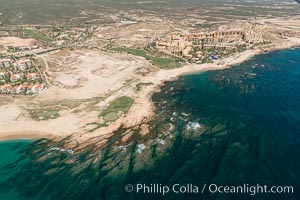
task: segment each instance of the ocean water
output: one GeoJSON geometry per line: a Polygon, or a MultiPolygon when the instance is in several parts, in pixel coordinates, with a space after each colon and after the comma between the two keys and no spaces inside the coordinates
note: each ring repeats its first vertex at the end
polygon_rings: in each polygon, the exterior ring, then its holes
{"type": "MultiPolygon", "coordinates": [[[[8,181],[9,177],[18,171],[17,170],[17,169],[12,171],[8,170],[3,170],[7,168],[9,164],[16,162],[20,159],[20,151],[24,151],[32,142],[31,140],[10,140],[8,141],[0,141],[0,170],[1,168],[0,172],[0,183],[2,183],[8,181]]],[[[17,194],[12,191],[11,191],[9,187],[6,187],[2,184],[0,184],[0,199],[3,200],[17,200],[26,199],[25,197],[19,198],[17,194]]],[[[21,161],[20,164],[22,163],[21,161]]]]}
{"type": "MultiPolygon", "coordinates": [[[[6,168],[2,168],[1,172],[11,172],[0,185],[0,193],[7,193],[8,190],[19,199],[45,199],[50,200],[71,199],[77,200],[86,199],[90,200],[99,199],[189,199],[222,200],[300,200],[300,57],[300,48],[287,50],[275,51],[267,54],[259,55],[250,60],[227,69],[184,76],[175,81],[165,83],[160,92],[153,95],[157,114],[151,123],[151,134],[140,137],[138,127],[130,130],[122,128],[102,147],[95,145],[104,138],[97,138],[83,149],[79,148],[76,142],[68,139],[58,142],[43,140],[34,142],[29,146],[23,146],[15,151],[1,151],[0,163],[5,163],[6,168]],[[166,194],[145,194],[136,192],[136,184],[145,184],[149,186],[156,184],[172,187],[174,184],[199,186],[201,191],[203,184],[229,185],[244,185],[293,186],[294,194],[229,194],[211,193],[207,190],[197,194],[187,192],[180,194],[170,192],[166,194]],[[129,142],[122,141],[122,137],[125,132],[131,134],[129,142]],[[19,160],[7,166],[11,161],[4,158],[19,156],[19,160]],[[128,193],[123,188],[128,184],[132,184],[134,191],[128,193]]],[[[0,143],[0,149],[4,145],[0,143]]]]}

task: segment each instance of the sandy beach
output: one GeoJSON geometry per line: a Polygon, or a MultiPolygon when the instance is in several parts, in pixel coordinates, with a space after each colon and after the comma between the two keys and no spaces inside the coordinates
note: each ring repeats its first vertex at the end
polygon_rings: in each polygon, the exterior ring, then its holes
{"type": "Polygon", "coordinates": [[[155,69],[145,59],[138,57],[125,54],[118,54],[116,59],[116,54],[87,51],[87,53],[77,52],[73,53],[68,57],[63,60],[56,55],[52,55],[41,58],[53,62],[59,63],[65,68],[60,68],[57,63],[55,70],[49,72],[51,85],[49,89],[35,97],[25,97],[13,99],[1,106],[0,121],[0,140],[4,140],[22,138],[46,138],[65,137],[74,133],[74,139],[78,141],[85,141],[90,138],[103,135],[108,136],[122,125],[129,127],[145,122],[152,118],[154,113],[155,109],[151,101],[151,96],[154,92],[159,91],[160,86],[166,81],[174,80],[181,75],[192,73],[198,73],[210,70],[220,70],[245,61],[258,54],[264,53],[268,51],[295,47],[300,45],[300,38],[288,38],[287,40],[271,45],[266,48],[261,48],[253,50],[249,50],[224,59],[222,63],[218,62],[207,64],[191,64],[178,68],[169,70],[155,69]],[[98,122],[99,109],[104,109],[111,101],[121,96],[127,96],[134,99],[134,103],[127,114],[112,122],[106,127],[101,128],[91,133],[86,133],[89,129],[88,123],[98,122]],[[70,105],[64,106],[60,105],[61,109],[59,112],[60,117],[45,121],[32,119],[29,115],[28,111],[32,107],[42,109],[42,104],[51,100],[61,102],[67,99],[77,99],[72,101],[73,106],[77,101],[81,103],[72,107],[70,105]],[[146,75],[140,75],[135,72],[141,67],[147,68],[150,72],[146,75]],[[144,87],[138,93],[135,86],[140,83],[153,83],[144,87]],[[99,101],[94,101],[95,97],[107,97],[99,101]],[[67,61],[70,65],[65,65],[63,61],[67,61]],[[84,66],[86,70],[80,70],[84,66]]]}
{"type": "Polygon", "coordinates": [[[0,141],[10,140],[19,139],[29,139],[33,140],[43,138],[48,138],[50,139],[56,137],[53,135],[48,135],[44,133],[40,132],[35,132],[31,131],[30,133],[26,132],[15,132],[17,133],[16,135],[13,131],[12,133],[8,132],[7,133],[0,136],[0,141]]]}

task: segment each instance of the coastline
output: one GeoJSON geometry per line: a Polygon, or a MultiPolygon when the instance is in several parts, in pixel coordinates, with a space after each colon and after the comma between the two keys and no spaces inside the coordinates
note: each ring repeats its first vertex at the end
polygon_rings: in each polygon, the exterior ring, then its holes
{"type": "MultiPolygon", "coordinates": [[[[136,100],[138,100],[138,102],[134,104],[127,115],[127,120],[124,120],[118,123],[121,124],[127,124],[128,127],[137,125],[143,121],[140,119],[146,119],[147,122],[154,117],[155,113],[155,107],[151,99],[152,95],[156,92],[160,92],[160,87],[167,81],[172,81],[177,79],[181,76],[186,75],[198,73],[214,70],[220,70],[232,67],[234,65],[242,63],[248,60],[257,55],[269,53],[273,51],[294,48],[300,46],[300,38],[289,38],[288,41],[282,41],[264,48],[249,50],[239,53],[238,54],[224,59],[224,64],[220,65],[216,63],[202,64],[193,64],[185,65],[180,68],[175,69],[171,70],[162,70],[158,71],[155,75],[150,78],[145,78],[145,82],[149,81],[155,83],[151,86],[148,86],[139,96],[136,100]],[[147,113],[147,115],[143,115],[140,113],[147,113]]],[[[110,131],[116,130],[115,128],[110,131]]]]}
{"type": "Polygon", "coordinates": [[[149,75],[143,77],[138,81],[141,83],[146,83],[150,82],[154,84],[143,88],[140,92],[133,94],[134,103],[127,114],[114,122],[110,123],[108,127],[104,127],[92,133],[86,134],[81,133],[85,130],[76,133],[75,127],[71,130],[67,130],[68,126],[63,126],[58,130],[53,130],[54,134],[49,134],[49,130],[43,131],[43,126],[38,127],[39,131],[29,130],[36,127],[28,125],[25,132],[24,130],[20,131],[19,127],[11,124],[8,132],[4,127],[0,129],[0,141],[15,139],[22,139],[57,138],[67,136],[73,134],[74,139],[80,142],[99,136],[109,136],[122,125],[126,127],[130,127],[146,123],[154,117],[155,113],[155,108],[151,98],[154,92],[160,92],[160,87],[167,81],[172,81],[183,75],[198,73],[213,70],[221,70],[246,61],[257,55],[272,52],[270,51],[281,50],[300,46],[300,38],[289,38],[286,42],[286,40],[268,46],[264,48],[259,48],[252,50],[247,50],[227,58],[223,59],[222,64],[218,63],[218,62],[206,64],[191,64],[185,65],[180,68],[165,70],[160,70],[149,75]],[[64,132],[60,131],[64,129],[64,132]]]}
{"type": "Polygon", "coordinates": [[[35,131],[28,133],[30,132],[25,132],[19,131],[21,132],[8,132],[5,134],[1,133],[0,136],[0,143],[1,141],[14,140],[19,139],[30,140],[28,139],[32,140],[44,138],[49,138],[47,139],[55,138],[55,136],[50,134],[46,134],[41,132],[33,132],[35,131]]]}

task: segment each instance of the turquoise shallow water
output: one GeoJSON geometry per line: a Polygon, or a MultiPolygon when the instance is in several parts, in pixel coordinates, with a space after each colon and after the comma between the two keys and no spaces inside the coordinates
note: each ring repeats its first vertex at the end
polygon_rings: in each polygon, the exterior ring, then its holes
{"type": "MultiPolygon", "coordinates": [[[[19,199],[47,199],[51,200],[70,199],[109,199],[192,199],[219,200],[299,200],[300,187],[300,49],[277,51],[258,56],[246,62],[228,69],[184,76],[175,81],[168,82],[161,88],[161,92],[154,94],[153,99],[157,108],[157,116],[151,123],[152,133],[144,138],[138,135],[139,130],[134,130],[130,141],[126,143],[122,142],[121,137],[125,130],[121,129],[111,138],[105,147],[90,146],[83,151],[76,150],[76,144],[67,140],[56,143],[45,140],[41,140],[13,151],[2,150],[0,160],[6,164],[12,161],[6,158],[21,156],[21,160],[0,171],[4,172],[11,171],[12,177],[0,184],[0,193],[7,194],[6,189],[13,189],[11,193],[20,195],[19,199]],[[175,194],[169,193],[164,196],[157,194],[146,195],[124,192],[124,186],[129,183],[134,185],[138,183],[153,184],[160,184],[170,186],[177,183],[184,185],[190,183],[198,186],[205,184],[234,185],[250,184],[290,186],[294,187],[295,194],[268,194],[251,196],[247,195],[210,194],[207,190],[204,194],[175,194]],[[70,144],[72,148],[66,149],[64,143],[70,144]]],[[[0,148],[4,148],[0,142],[0,148]]]]}
{"type": "MultiPolygon", "coordinates": [[[[25,149],[30,145],[32,141],[28,140],[10,140],[8,141],[0,141],[0,169],[6,168],[5,167],[9,164],[15,162],[20,159],[19,154],[20,156],[19,151],[23,151],[25,149]]],[[[1,187],[0,185],[0,199],[3,200],[13,200],[24,199],[24,197],[20,198],[16,195],[16,193],[9,191],[9,188],[1,187]]],[[[11,170],[13,171],[7,171],[10,173],[7,173],[2,170],[0,172],[0,182],[5,181],[13,174],[17,171],[11,170]]]]}

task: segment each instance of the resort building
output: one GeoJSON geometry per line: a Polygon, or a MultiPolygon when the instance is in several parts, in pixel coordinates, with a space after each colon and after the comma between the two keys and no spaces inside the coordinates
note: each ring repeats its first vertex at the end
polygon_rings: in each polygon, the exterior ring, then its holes
{"type": "Polygon", "coordinates": [[[200,54],[199,50],[212,49],[218,49],[231,51],[237,49],[238,46],[258,44],[264,42],[262,31],[258,28],[252,25],[249,30],[243,29],[230,30],[222,31],[206,32],[198,33],[185,33],[177,32],[171,33],[168,37],[163,39],[157,38],[154,42],[154,46],[157,50],[175,55],[181,56],[184,58],[189,59],[197,57],[198,58],[203,58],[200,54]]]}

